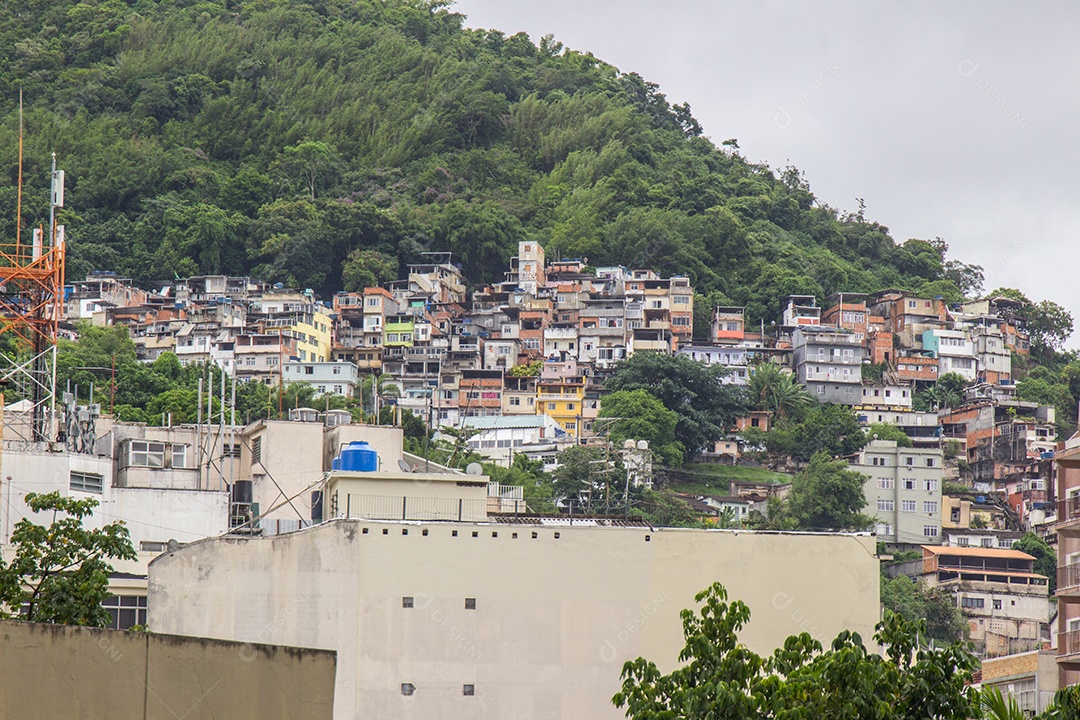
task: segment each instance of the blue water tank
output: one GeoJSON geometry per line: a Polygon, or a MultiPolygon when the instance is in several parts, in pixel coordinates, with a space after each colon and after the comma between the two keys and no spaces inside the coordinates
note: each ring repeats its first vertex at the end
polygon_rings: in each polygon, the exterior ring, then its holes
{"type": "Polygon", "coordinates": [[[332,469],[336,470],[360,472],[377,472],[379,462],[377,452],[365,441],[353,441],[340,450],[339,456],[332,461],[332,469]]]}

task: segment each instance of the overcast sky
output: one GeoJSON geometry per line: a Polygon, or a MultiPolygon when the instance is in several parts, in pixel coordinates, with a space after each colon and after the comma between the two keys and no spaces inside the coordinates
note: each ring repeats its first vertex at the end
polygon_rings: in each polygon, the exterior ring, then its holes
{"type": "MultiPolygon", "coordinates": [[[[528,32],[535,42],[544,34],[658,84],[672,103],[687,102],[713,142],[737,137],[743,156],[779,168],[792,164],[803,171],[819,201],[849,212],[864,198],[868,217],[889,227],[895,240],[942,237],[950,246],[950,257],[985,267],[987,291],[999,286],[1018,287],[1034,300],[1051,299],[1070,309],[1080,327],[1080,288],[1076,235],[1080,227],[1080,144],[1073,126],[1080,113],[1080,2],[770,2],[766,1],[652,0],[458,0],[455,9],[468,17],[467,26],[528,32]]],[[[1080,346],[1080,332],[1070,344],[1080,346]]]]}

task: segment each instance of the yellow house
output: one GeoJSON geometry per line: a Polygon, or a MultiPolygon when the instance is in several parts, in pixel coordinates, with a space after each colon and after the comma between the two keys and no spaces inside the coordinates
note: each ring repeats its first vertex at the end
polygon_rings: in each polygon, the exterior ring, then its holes
{"type": "Polygon", "coordinates": [[[332,323],[331,315],[319,305],[314,305],[312,312],[297,314],[295,323],[287,328],[297,340],[297,347],[300,360],[308,362],[327,362],[331,361],[332,323]]]}
{"type": "Polygon", "coordinates": [[[557,380],[555,381],[542,381],[537,384],[537,391],[536,410],[537,414],[545,414],[552,418],[567,434],[576,435],[580,434],[585,393],[583,380],[557,380]]]}

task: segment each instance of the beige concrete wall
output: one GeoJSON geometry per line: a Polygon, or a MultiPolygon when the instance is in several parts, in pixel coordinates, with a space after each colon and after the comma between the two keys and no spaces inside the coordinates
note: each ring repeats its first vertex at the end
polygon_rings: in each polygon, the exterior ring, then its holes
{"type": "Polygon", "coordinates": [[[671,670],[683,643],[679,610],[694,606],[693,595],[717,580],[751,607],[752,621],[740,636],[753,651],[768,654],[791,634],[806,631],[827,644],[843,628],[858,632],[869,642],[879,615],[879,571],[872,536],[757,533],[676,529],[573,527],[454,523],[409,523],[339,520],[285,536],[254,539],[221,538],[198,542],[157,558],[150,568],[150,626],[158,631],[336,649],[338,653],[337,718],[621,718],[611,703],[623,662],[642,655],[671,670]],[[403,682],[417,687],[411,698],[401,694],[403,682]],[[476,696],[463,696],[464,684],[475,685],[476,696]],[[466,609],[465,598],[476,598],[476,610],[466,609]],[[413,597],[413,608],[403,608],[402,597],[413,597]]]}
{"type": "Polygon", "coordinates": [[[141,718],[148,720],[231,718],[282,718],[324,720],[332,717],[335,669],[335,653],[318,650],[227,642],[216,640],[0,620],[0,718],[141,718]]]}

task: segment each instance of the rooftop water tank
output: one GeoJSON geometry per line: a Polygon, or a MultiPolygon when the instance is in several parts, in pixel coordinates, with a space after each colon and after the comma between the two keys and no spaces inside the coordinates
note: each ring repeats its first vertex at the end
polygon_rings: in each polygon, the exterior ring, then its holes
{"type": "Polygon", "coordinates": [[[379,459],[376,451],[365,441],[353,441],[341,449],[339,455],[332,462],[332,469],[337,470],[359,472],[374,472],[378,470],[379,459]]]}

